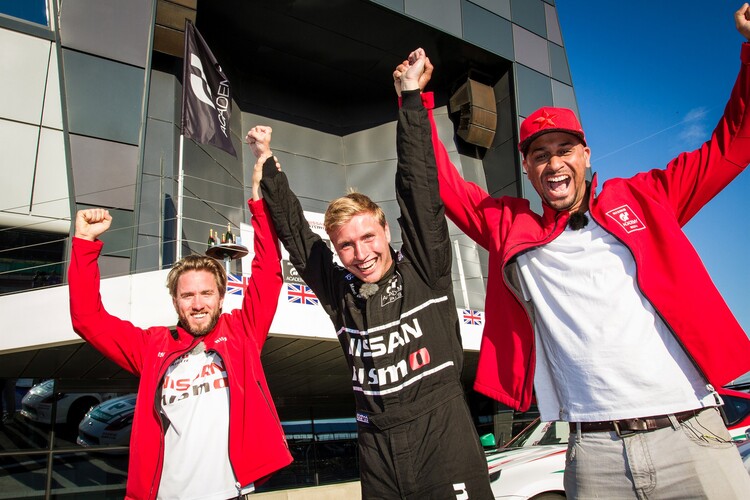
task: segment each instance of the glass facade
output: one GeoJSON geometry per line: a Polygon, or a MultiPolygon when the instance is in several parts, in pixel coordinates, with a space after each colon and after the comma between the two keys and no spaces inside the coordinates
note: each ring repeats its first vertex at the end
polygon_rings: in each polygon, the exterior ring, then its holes
{"type": "Polygon", "coordinates": [[[67,237],[58,234],[35,231],[23,228],[6,227],[0,229],[0,294],[11,293],[42,287],[57,285],[62,283],[64,272],[64,251],[68,242],[67,237]]]}

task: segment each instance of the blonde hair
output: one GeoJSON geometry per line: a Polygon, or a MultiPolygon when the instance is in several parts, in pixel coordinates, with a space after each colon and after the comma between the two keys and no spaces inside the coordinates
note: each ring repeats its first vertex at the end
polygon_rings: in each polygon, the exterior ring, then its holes
{"type": "Polygon", "coordinates": [[[176,298],[178,280],[185,272],[194,271],[206,271],[210,273],[214,276],[220,297],[223,298],[225,294],[227,283],[226,271],[223,265],[217,260],[211,257],[200,255],[189,255],[176,262],[172,267],[167,277],[166,285],[172,298],[176,298]]]}
{"type": "Polygon", "coordinates": [[[354,217],[363,213],[368,213],[374,216],[383,229],[386,225],[386,220],[385,215],[381,207],[374,202],[367,196],[355,191],[353,191],[348,194],[332,201],[329,205],[325,213],[324,220],[324,226],[325,230],[329,235],[337,229],[346,224],[354,217]]]}

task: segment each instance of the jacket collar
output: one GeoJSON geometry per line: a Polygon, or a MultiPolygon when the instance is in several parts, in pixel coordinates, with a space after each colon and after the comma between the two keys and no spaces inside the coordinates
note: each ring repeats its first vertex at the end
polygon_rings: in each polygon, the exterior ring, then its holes
{"type": "Polygon", "coordinates": [[[200,337],[196,337],[189,332],[180,325],[170,328],[170,335],[171,339],[177,342],[182,346],[186,347],[192,344],[196,344],[201,340],[208,345],[209,341],[211,341],[217,336],[217,332],[220,328],[221,323],[225,320],[223,312],[213,329],[205,335],[200,337]],[[175,338],[175,331],[177,335],[175,338]]]}

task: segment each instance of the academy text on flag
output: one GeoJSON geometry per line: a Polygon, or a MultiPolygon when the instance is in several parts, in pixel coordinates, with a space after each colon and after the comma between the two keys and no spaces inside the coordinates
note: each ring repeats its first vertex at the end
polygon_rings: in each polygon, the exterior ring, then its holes
{"type": "Polygon", "coordinates": [[[231,140],[230,126],[231,106],[231,88],[228,80],[206,42],[190,20],[186,20],[185,31],[185,48],[184,53],[181,131],[184,136],[202,144],[210,144],[219,148],[236,157],[237,155],[231,140]]]}

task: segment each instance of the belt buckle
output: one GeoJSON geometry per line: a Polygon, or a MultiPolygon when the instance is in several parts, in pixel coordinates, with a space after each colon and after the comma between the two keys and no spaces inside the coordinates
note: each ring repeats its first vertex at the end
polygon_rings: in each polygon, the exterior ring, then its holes
{"type": "Polygon", "coordinates": [[[648,431],[648,426],[646,421],[637,417],[632,419],[627,419],[634,425],[635,429],[622,429],[620,426],[619,421],[613,419],[612,423],[616,433],[620,437],[626,437],[637,433],[642,432],[648,431]]]}
{"type": "Polygon", "coordinates": [[[618,421],[614,420],[616,421],[612,421],[616,434],[622,438],[633,434],[636,432],[629,430],[622,430],[619,425],[618,421]]]}

